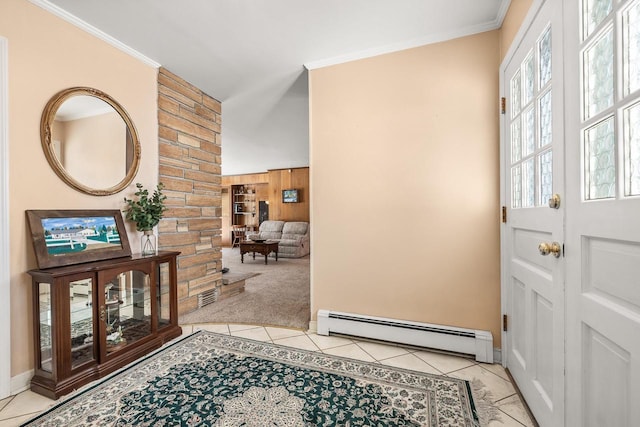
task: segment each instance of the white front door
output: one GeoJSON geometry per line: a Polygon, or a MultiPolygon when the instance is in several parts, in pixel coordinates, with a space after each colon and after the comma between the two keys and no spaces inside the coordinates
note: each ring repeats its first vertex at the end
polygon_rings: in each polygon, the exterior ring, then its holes
{"type": "Polygon", "coordinates": [[[549,207],[554,195],[564,198],[563,79],[562,2],[554,0],[536,3],[539,8],[534,18],[527,21],[526,32],[513,53],[501,67],[502,92],[506,99],[506,110],[502,117],[502,168],[503,198],[507,211],[507,221],[502,228],[503,302],[507,316],[507,330],[503,337],[503,358],[534,415],[541,425],[562,425],[564,413],[564,266],[563,250],[564,236],[563,222],[565,211],[563,200],[558,200],[557,206],[549,207]]]}
{"type": "Polygon", "coordinates": [[[566,245],[567,280],[566,403],[566,426],[640,426],[640,0],[565,0],[566,50],[572,53],[566,57],[565,87],[567,104],[566,131],[567,234],[566,245]]]}

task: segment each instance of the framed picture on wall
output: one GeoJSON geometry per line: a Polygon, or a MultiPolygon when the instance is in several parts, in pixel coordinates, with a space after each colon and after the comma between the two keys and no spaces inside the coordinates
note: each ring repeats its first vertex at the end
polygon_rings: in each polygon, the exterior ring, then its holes
{"type": "Polygon", "coordinates": [[[131,255],[131,251],[121,212],[117,210],[28,210],[26,213],[36,257],[39,268],[47,268],[122,257],[131,255]]]}
{"type": "Polygon", "coordinates": [[[284,189],[286,190],[282,190],[282,199],[283,203],[298,203],[299,201],[299,193],[297,189],[284,189]]]}

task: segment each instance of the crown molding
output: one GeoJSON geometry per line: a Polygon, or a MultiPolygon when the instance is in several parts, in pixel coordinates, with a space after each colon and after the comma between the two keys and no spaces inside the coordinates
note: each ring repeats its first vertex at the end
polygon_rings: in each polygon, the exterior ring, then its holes
{"type": "Polygon", "coordinates": [[[496,28],[501,28],[505,17],[507,13],[511,3],[511,0],[502,0],[496,18],[495,22],[496,28]]]}
{"type": "MultiPolygon", "coordinates": [[[[497,29],[501,26],[497,25],[498,19],[491,22],[468,27],[453,31],[434,34],[420,38],[377,47],[344,55],[306,63],[303,65],[307,70],[311,70],[377,56],[436,43],[442,42],[454,39],[497,29]]],[[[504,0],[504,3],[509,3],[510,0],[504,0]]]]}
{"type": "Polygon", "coordinates": [[[161,64],[144,55],[95,27],[91,25],[47,0],[29,0],[30,2],[51,13],[94,36],[100,39],[122,51],[148,65],[155,68],[159,68],[161,64]]]}

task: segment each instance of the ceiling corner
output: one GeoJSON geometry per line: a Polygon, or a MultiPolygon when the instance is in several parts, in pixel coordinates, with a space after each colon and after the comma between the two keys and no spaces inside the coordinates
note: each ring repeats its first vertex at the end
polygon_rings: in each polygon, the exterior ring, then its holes
{"type": "Polygon", "coordinates": [[[33,4],[49,12],[96,37],[102,40],[133,57],[150,66],[157,69],[162,65],[146,56],[95,27],[47,0],[28,0],[33,4]]]}
{"type": "Polygon", "coordinates": [[[505,17],[511,3],[511,0],[502,0],[499,8],[498,11],[495,22],[496,28],[498,28],[502,27],[503,21],[505,17]]]}

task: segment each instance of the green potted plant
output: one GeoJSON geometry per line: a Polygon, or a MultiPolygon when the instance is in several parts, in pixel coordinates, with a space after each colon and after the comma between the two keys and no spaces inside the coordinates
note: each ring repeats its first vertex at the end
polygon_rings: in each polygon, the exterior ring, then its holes
{"type": "Polygon", "coordinates": [[[126,219],[135,222],[137,230],[142,232],[143,236],[141,242],[141,251],[143,255],[152,255],[156,253],[156,240],[152,230],[160,221],[166,208],[164,204],[166,197],[162,192],[164,186],[160,182],[150,197],[148,190],[144,188],[142,184],[136,183],[137,190],[134,194],[138,199],[129,199],[125,197],[124,200],[127,206],[124,211],[126,215],[126,219]]]}

